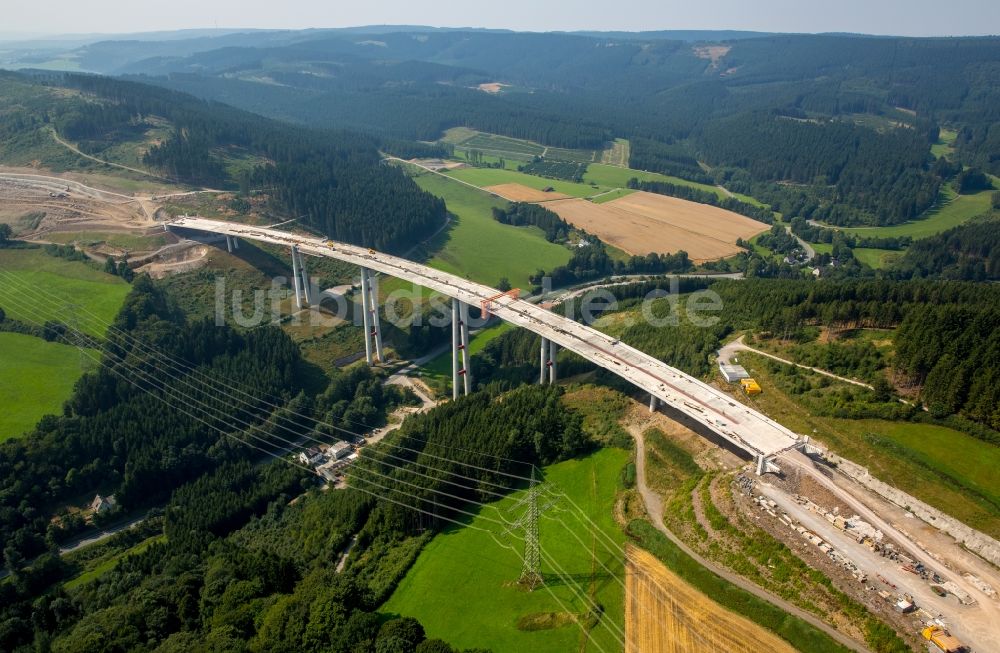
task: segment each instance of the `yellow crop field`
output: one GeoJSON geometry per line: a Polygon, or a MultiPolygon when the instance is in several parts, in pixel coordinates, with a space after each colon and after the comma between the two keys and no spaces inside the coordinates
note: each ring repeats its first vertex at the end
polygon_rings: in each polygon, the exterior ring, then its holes
{"type": "Polygon", "coordinates": [[[634,255],[644,255],[651,252],[670,253],[685,250],[693,261],[699,262],[732,256],[742,250],[735,244],[738,237],[746,240],[768,229],[768,225],[718,207],[692,202],[687,200],[639,191],[602,204],[597,204],[581,199],[571,199],[547,202],[546,207],[574,226],[596,235],[603,241],[634,255]]]}
{"type": "Polygon", "coordinates": [[[761,653],[796,653],[796,649],[773,633],[715,603],[682,580],[651,554],[634,546],[629,546],[626,555],[626,590],[625,611],[626,633],[626,653],[761,653]]]}

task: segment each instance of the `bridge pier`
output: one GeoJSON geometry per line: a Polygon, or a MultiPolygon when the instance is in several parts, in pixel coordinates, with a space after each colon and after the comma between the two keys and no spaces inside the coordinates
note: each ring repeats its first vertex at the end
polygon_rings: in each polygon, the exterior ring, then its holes
{"type": "Polygon", "coordinates": [[[657,397],[654,395],[650,395],[649,410],[651,413],[656,411],[659,403],[657,397]]]}
{"type": "Polygon", "coordinates": [[[227,249],[228,253],[232,253],[234,249],[234,243],[233,245],[234,237],[227,235],[225,237],[227,249]]]}
{"type": "Polygon", "coordinates": [[[542,386],[546,383],[548,375],[548,352],[549,342],[547,338],[541,337],[540,358],[540,373],[539,382],[542,386]]]}
{"type": "Polygon", "coordinates": [[[371,321],[372,325],[371,334],[374,338],[375,352],[377,359],[380,363],[384,362],[383,345],[380,324],[378,294],[376,278],[371,269],[365,269],[364,271],[368,276],[368,285],[369,300],[367,306],[371,316],[371,321]]]}
{"type": "Polygon", "coordinates": [[[549,341],[548,346],[549,356],[548,360],[549,384],[555,384],[557,380],[557,360],[558,346],[555,342],[549,341]]]}
{"type": "MultiPolygon", "coordinates": [[[[303,307],[302,299],[301,278],[300,279],[298,247],[292,246],[291,250],[293,273],[293,283],[295,294],[297,308],[300,309],[303,307]]],[[[227,243],[229,238],[227,235],[227,243]]]]}
{"type": "Polygon", "coordinates": [[[304,297],[306,302],[310,305],[314,304],[314,299],[312,295],[309,278],[302,253],[297,248],[293,250],[293,255],[298,258],[298,265],[304,297]]]}
{"type": "Polygon", "coordinates": [[[361,288],[362,294],[361,309],[363,317],[363,327],[365,335],[365,344],[366,360],[369,365],[373,365],[375,360],[384,361],[380,324],[378,310],[378,301],[376,288],[371,270],[367,268],[361,268],[361,288]]]}
{"type": "Polygon", "coordinates": [[[451,306],[452,316],[452,379],[453,399],[457,400],[461,390],[466,395],[470,394],[472,381],[470,368],[471,360],[469,353],[468,305],[453,298],[451,306]],[[461,356],[461,367],[459,360],[461,356]]]}

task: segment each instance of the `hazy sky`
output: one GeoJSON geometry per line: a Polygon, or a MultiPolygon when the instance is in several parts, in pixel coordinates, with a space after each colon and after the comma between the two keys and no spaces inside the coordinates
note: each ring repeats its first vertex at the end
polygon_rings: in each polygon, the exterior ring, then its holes
{"type": "Polygon", "coordinates": [[[1000,0],[700,0],[581,0],[554,2],[543,0],[264,0],[41,0],[33,2],[4,0],[0,12],[0,32],[63,33],[154,31],[204,27],[279,28],[334,27],[373,24],[407,24],[486,27],[536,31],[575,30],[735,29],[789,32],[851,32],[914,35],[972,35],[1000,33],[1000,0]]]}

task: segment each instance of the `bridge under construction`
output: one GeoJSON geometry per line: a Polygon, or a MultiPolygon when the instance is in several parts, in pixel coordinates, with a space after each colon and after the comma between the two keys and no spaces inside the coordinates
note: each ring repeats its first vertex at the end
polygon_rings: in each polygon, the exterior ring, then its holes
{"type": "Polygon", "coordinates": [[[496,289],[402,258],[351,245],[266,227],[260,227],[194,217],[181,217],[165,225],[166,229],[183,236],[206,233],[224,236],[230,251],[238,247],[239,238],[290,247],[297,305],[312,301],[303,253],[335,259],[360,266],[366,353],[369,364],[382,359],[382,337],[373,271],[403,279],[451,298],[453,392],[456,399],[461,392],[468,394],[472,387],[469,349],[468,306],[489,306],[489,312],[512,325],[530,330],[541,337],[539,381],[553,383],[556,379],[556,355],[560,347],[572,351],[587,360],[614,373],[649,394],[651,410],[666,405],[686,415],[755,459],[757,474],[777,469],[771,460],[775,455],[800,445],[806,440],[758,411],[737,402],[725,393],[655,358],[592,328],[496,289]]]}

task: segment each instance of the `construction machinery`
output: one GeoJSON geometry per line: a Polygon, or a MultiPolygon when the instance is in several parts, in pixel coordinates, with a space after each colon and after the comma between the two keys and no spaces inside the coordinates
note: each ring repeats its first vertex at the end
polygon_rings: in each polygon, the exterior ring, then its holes
{"type": "Polygon", "coordinates": [[[922,631],[922,636],[927,640],[933,644],[944,653],[963,653],[966,649],[959,639],[953,636],[945,629],[935,626],[929,626],[922,631]]]}

